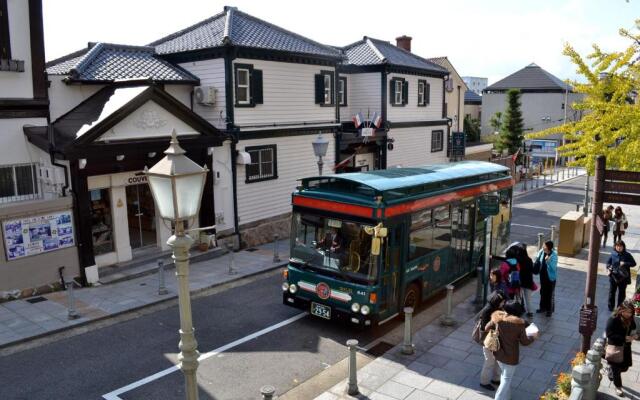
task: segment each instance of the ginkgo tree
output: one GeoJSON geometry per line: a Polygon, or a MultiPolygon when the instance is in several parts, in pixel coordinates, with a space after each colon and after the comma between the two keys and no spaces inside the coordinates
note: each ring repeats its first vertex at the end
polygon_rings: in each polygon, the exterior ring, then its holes
{"type": "Polygon", "coordinates": [[[628,47],[623,51],[606,52],[594,43],[592,52],[583,58],[571,45],[566,44],[563,53],[570,58],[577,68],[578,74],[583,77],[583,81],[569,81],[575,92],[584,94],[583,100],[572,105],[572,109],[584,111],[581,120],[571,122],[528,135],[527,138],[537,138],[558,133],[564,134],[566,144],[559,148],[560,155],[571,158],[571,164],[586,167],[590,175],[594,174],[595,155],[605,155],[607,160],[607,168],[625,170],[640,171],[640,103],[637,98],[637,92],[640,88],[640,19],[635,22],[634,33],[624,29],[619,30],[620,35],[629,41],[628,47]]]}

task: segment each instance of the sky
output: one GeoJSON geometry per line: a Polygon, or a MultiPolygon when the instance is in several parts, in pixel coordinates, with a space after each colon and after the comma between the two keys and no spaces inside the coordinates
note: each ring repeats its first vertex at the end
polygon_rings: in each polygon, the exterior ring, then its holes
{"type": "Polygon", "coordinates": [[[388,1],[325,0],[321,1],[259,0],[214,1],[210,0],[111,0],[107,1],[85,0],[43,0],[46,58],[51,60],[85,47],[89,41],[142,45],[187,27],[222,11],[224,5],[237,6],[239,10],[324,44],[344,46],[367,36],[395,43],[395,38],[404,34],[412,37],[412,51],[425,58],[447,56],[460,75],[487,77],[490,85],[533,62],[562,79],[577,79],[575,68],[562,53],[563,45],[568,42],[581,54],[586,56],[595,42],[606,51],[623,50],[629,43],[618,35],[619,28],[633,29],[635,19],[640,18],[640,0],[456,0],[388,1]]]}

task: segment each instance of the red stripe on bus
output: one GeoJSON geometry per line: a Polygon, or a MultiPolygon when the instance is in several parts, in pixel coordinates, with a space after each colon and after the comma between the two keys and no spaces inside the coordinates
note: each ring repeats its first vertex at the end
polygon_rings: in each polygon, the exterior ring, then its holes
{"type": "Polygon", "coordinates": [[[421,209],[434,207],[443,204],[462,199],[462,198],[476,196],[484,193],[491,192],[501,189],[513,186],[513,181],[510,179],[494,183],[484,184],[480,186],[460,190],[453,192],[440,195],[433,197],[417,200],[402,204],[400,204],[386,208],[385,213],[385,217],[392,217],[394,216],[413,212],[421,209]]]}
{"type": "Polygon", "coordinates": [[[373,218],[373,208],[330,201],[317,199],[313,199],[299,196],[294,196],[293,201],[294,205],[330,211],[346,214],[369,218],[373,218]]]}

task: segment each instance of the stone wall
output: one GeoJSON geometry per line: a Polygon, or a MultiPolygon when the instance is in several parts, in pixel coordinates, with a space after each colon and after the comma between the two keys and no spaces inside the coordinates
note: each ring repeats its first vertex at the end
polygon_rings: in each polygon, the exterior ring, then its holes
{"type": "Polygon", "coordinates": [[[278,235],[280,239],[289,237],[291,225],[291,213],[287,213],[282,215],[244,225],[240,226],[241,248],[248,248],[257,246],[266,243],[273,242],[274,238],[274,235],[278,235]]]}

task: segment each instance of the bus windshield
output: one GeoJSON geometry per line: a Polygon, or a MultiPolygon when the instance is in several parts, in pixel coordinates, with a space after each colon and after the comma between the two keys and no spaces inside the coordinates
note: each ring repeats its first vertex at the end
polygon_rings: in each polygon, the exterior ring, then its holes
{"type": "Polygon", "coordinates": [[[297,212],[293,214],[291,255],[293,260],[298,260],[308,266],[332,272],[344,276],[371,281],[375,280],[377,276],[377,265],[376,260],[378,256],[371,255],[371,236],[365,232],[364,228],[370,225],[339,219],[335,219],[313,214],[297,212]]]}

